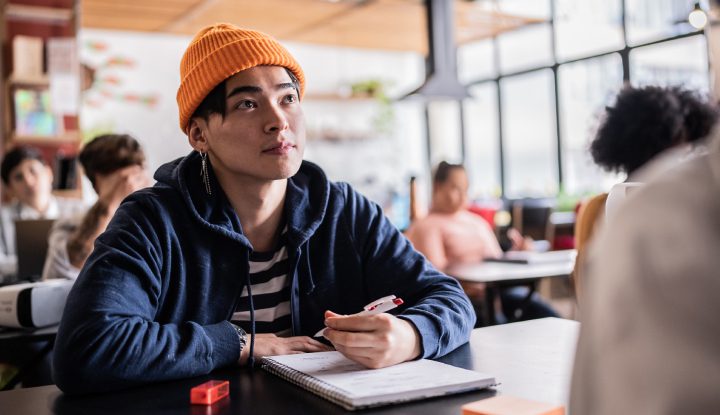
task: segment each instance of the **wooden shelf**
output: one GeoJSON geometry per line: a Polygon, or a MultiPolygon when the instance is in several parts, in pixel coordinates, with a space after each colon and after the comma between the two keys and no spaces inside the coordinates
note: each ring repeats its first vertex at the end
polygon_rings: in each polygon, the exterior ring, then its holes
{"type": "Polygon", "coordinates": [[[71,143],[79,143],[81,139],[79,131],[71,131],[60,135],[52,136],[23,136],[12,133],[11,136],[11,141],[18,143],[23,143],[44,144],[49,145],[71,143]]]}
{"type": "Polygon", "coordinates": [[[7,81],[8,85],[13,86],[20,86],[43,87],[49,87],[49,79],[46,75],[28,76],[19,76],[15,74],[11,74],[7,81]]]}

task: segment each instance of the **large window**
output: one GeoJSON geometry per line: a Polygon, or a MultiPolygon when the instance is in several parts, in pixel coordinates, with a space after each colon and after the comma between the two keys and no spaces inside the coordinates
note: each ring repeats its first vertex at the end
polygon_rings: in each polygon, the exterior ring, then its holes
{"type": "Polygon", "coordinates": [[[629,45],[636,45],[694,31],[695,29],[687,23],[688,13],[692,10],[696,0],[626,0],[626,16],[627,40],[629,45]]]}
{"type": "Polygon", "coordinates": [[[470,189],[469,194],[472,199],[485,199],[499,197],[501,192],[499,157],[499,141],[497,95],[497,88],[495,83],[488,82],[470,87],[472,97],[464,102],[465,154],[465,164],[470,180],[470,189]]]}
{"type": "Polygon", "coordinates": [[[525,27],[499,36],[498,41],[500,66],[501,72],[506,73],[550,64],[553,62],[551,37],[552,27],[548,24],[539,24],[525,27]]]}
{"type": "Polygon", "coordinates": [[[484,40],[464,45],[458,48],[458,76],[461,82],[466,83],[472,82],[481,79],[485,79],[497,76],[496,69],[494,51],[494,44],[492,40],[484,40]]]}
{"type": "Polygon", "coordinates": [[[606,105],[611,104],[615,95],[622,85],[622,71],[621,58],[618,53],[597,58],[585,60],[561,66],[559,70],[559,108],[562,115],[560,128],[562,140],[563,180],[565,192],[572,194],[582,194],[596,191],[600,183],[607,187],[618,181],[616,175],[603,172],[592,160],[588,147],[606,105]]]}
{"type": "Polygon", "coordinates": [[[431,151],[431,163],[433,167],[443,160],[452,163],[457,163],[461,162],[463,157],[462,150],[462,134],[460,122],[460,104],[456,101],[444,100],[442,101],[433,101],[428,104],[429,122],[429,132],[431,151]]]}
{"type": "MultiPolygon", "coordinates": [[[[592,161],[588,149],[606,105],[611,104],[624,82],[636,85],[679,85],[705,92],[709,92],[709,73],[706,37],[686,22],[696,0],[496,0],[491,3],[500,11],[541,21],[490,39],[463,46],[459,52],[459,71],[462,82],[469,83],[472,97],[463,103],[464,137],[464,160],[471,175],[473,197],[493,194],[498,182],[504,197],[551,196],[560,190],[576,195],[606,191],[622,177],[601,171],[592,161]]],[[[432,149],[453,155],[459,145],[435,142],[432,149]]],[[[460,140],[462,136],[451,127],[443,136],[460,140]]],[[[700,4],[707,9],[707,0],[701,0],[700,4]]],[[[445,119],[457,117],[449,114],[445,119]]]]}
{"type": "Polygon", "coordinates": [[[707,51],[706,39],[701,36],[694,36],[634,49],[630,55],[631,80],[634,85],[682,85],[688,88],[693,88],[701,90],[709,90],[709,85],[707,51]]]}
{"type": "Polygon", "coordinates": [[[556,17],[555,22],[557,59],[562,61],[619,49],[624,46],[621,21],[622,9],[620,0],[556,0],[556,17]]]}
{"type": "Polygon", "coordinates": [[[542,70],[504,79],[500,83],[502,99],[502,123],[504,131],[503,140],[505,147],[505,169],[507,173],[506,196],[513,198],[528,196],[548,196],[556,194],[558,190],[555,121],[553,86],[554,81],[550,70],[542,70]]]}

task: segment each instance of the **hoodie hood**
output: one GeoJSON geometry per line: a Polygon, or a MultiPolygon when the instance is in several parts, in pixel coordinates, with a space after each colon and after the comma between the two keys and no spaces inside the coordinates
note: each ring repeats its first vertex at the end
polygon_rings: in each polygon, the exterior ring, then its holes
{"type": "MultiPolygon", "coordinates": [[[[239,219],[215,176],[212,166],[208,166],[212,195],[207,194],[201,178],[201,158],[197,152],[192,152],[186,156],[162,165],[155,173],[156,186],[169,187],[180,193],[183,201],[193,217],[204,226],[223,235],[240,241],[249,247],[250,243],[244,235],[239,219]]],[[[293,247],[298,247],[310,238],[320,225],[325,215],[329,197],[329,181],[320,167],[308,161],[303,161],[299,170],[295,175],[288,179],[288,183],[284,209],[286,222],[288,229],[287,235],[289,244],[293,247]]]]}

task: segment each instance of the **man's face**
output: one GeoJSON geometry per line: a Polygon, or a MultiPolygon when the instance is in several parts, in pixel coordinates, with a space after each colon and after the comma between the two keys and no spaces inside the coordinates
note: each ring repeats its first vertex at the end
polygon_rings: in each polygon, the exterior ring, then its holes
{"type": "Polygon", "coordinates": [[[27,159],[23,161],[10,172],[8,183],[8,188],[12,194],[22,203],[37,209],[43,209],[49,199],[52,189],[53,176],[50,168],[39,161],[34,159],[27,159]]]}
{"type": "Polygon", "coordinates": [[[227,79],[225,92],[226,100],[226,113],[223,118],[218,114],[212,114],[207,121],[197,119],[205,140],[203,149],[194,144],[195,149],[208,152],[213,168],[219,179],[257,181],[261,182],[289,178],[298,171],[303,157],[305,141],[305,128],[303,114],[298,95],[287,72],[283,67],[273,66],[259,66],[241,72],[227,79]]]}

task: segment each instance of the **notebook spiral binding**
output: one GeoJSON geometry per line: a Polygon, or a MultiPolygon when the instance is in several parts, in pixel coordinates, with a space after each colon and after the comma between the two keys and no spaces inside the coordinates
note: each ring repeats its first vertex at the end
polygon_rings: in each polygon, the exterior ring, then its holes
{"type": "Polygon", "coordinates": [[[294,384],[314,393],[323,398],[343,407],[348,410],[355,410],[359,408],[352,405],[351,401],[347,398],[348,392],[342,389],[333,386],[321,380],[320,380],[268,358],[261,359],[261,367],[265,370],[278,376],[294,384]]]}

